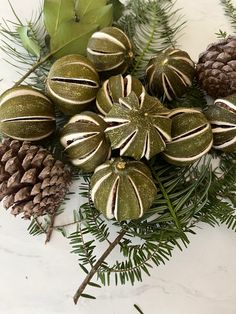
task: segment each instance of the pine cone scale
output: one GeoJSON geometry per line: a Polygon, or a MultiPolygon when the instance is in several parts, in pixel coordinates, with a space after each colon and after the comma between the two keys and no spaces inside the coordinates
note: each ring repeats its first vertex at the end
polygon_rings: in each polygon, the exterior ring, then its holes
{"type": "Polygon", "coordinates": [[[224,97],[232,94],[236,92],[236,36],[230,36],[229,37],[216,43],[212,44],[208,46],[207,50],[200,55],[199,60],[197,66],[197,74],[199,82],[209,95],[215,98],[224,97]]]}
{"type": "Polygon", "coordinates": [[[28,142],[22,142],[15,140],[5,139],[0,145],[0,200],[3,200],[3,206],[6,208],[11,208],[11,214],[16,215],[22,213],[24,218],[28,219],[32,216],[38,216],[53,213],[61,203],[69,187],[71,180],[71,176],[70,172],[62,162],[54,159],[50,152],[43,148],[32,145],[28,142]]]}

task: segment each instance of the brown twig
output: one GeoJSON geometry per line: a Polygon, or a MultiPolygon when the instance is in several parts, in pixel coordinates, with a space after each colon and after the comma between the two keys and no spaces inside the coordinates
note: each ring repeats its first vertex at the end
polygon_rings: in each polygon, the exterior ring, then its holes
{"type": "Polygon", "coordinates": [[[57,225],[53,226],[53,229],[62,228],[73,225],[83,222],[81,220],[77,220],[77,221],[72,222],[60,225],[57,225]]]}
{"type": "Polygon", "coordinates": [[[40,66],[46,62],[55,52],[54,52],[47,54],[45,57],[38,61],[27,71],[25,75],[14,84],[14,87],[17,87],[19,85],[31,74],[40,66]]]}
{"type": "Polygon", "coordinates": [[[50,215],[50,223],[47,230],[45,244],[46,244],[50,241],[54,227],[55,219],[57,215],[57,211],[54,212],[54,213],[50,215]]]}
{"type": "Polygon", "coordinates": [[[121,240],[124,236],[126,232],[126,230],[122,230],[116,238],[108,247],[106,250],[98,260],[94,266],[90,271],[80,286],[75,294],[73,299],[75,304],[77,304],[78,301],[86,287],[90,282],[93,277],[97,272],[99,268],[112,251],[120,242],[121,240]]]}

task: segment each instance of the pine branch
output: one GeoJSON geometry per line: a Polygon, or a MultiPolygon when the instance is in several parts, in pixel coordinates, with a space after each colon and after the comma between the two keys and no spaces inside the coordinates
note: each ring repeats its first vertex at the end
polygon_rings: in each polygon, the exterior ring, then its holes
{"type": "Polygon", "coordinates": [[[133,40],[135,51],[135,57],[134,64],[131,70],[132,74],[142,79],[145,74],[145,69],[150,59],[158,52],[171,46],[176,46],[176,36],[183,27],[185,23],[182,19],[178,9],[174,9],[175,4],[171,1],[165,0],[158,1],[152,0],[145,1],[139,0],[135,1],[130,1],[127,6],[126,14],[119,21],[118,26],[122,28],[133,40]]]}
{"type": "Polygon", "coordinates": [[[225,14],[229,19],[231,23],[233,29],[236,31],[236,8],[233,3],[232,0],[220,0],[221,4],[223,7],[225,14]]]}
{"type": "Polygon", "coordinates": [[[122,230],[116,238],[109,246],[106,250],[98,260],[86,277],[76,292],[73,299],[74,299],[74,302],[76,305],[83,292],[93,277],[97,272],[99,268],[115,247],[119,244],[121,240],[124,236],[126,232],[125,230],[122,230]]]}

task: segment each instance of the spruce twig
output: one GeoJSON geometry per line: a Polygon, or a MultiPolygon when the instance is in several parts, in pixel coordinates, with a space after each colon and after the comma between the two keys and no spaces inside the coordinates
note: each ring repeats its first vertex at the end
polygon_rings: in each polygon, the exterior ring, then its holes
{"type": "Polygon", "coordinates": [[[232,26],[235,32],[236,30],[236,8],[233,3],[232,0],[220,0],[221,3],[224,9],[225,14],[230,20],[232,26]]]}
{"type": "Polygon", "coordinates": [[[75,304],[77,304],[79,299],[83,293],[83,292],[87,286],[90,282],[93,277],[97,272],[100,267],[108,256],[109,256],[112,251],[120,242],[125,235],[126,234],[126,230],[122,230],[116,238],[108,247],[105,251],[97,261],[84,280],[76,292],[73,298],[75,304]]]}

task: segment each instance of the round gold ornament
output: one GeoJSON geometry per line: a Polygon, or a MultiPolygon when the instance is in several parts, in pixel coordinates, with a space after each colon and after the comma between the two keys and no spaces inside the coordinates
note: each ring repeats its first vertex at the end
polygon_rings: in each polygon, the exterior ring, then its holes
{"type": "Polygon", "coordinates": [[[91,112],[83,112],[72,117],[62,130],[61,135],[61,143],[65,148],[65,152],[73,164],[83,170],[83,171],[90,172],[94,171],[95,168],[102,163],[109,157],[110,153],[110,145],[109,141],[106,137],[104,132],[107,126],[107,125],[103,119],[95,113],[91,112]]]}
{"type": "Polygon", "coordinates": [[[151,173],[148,167],[143,163],[139,161],[132,161],[120,158],[116,158],[108,161],[96,168],[96,169],[91,179],[91,196],[96,208],[104,214],[109,219],[115,218],[116,220],[121,221],[140,218],[151,207],[157,192],[156,187],[153,181],[151,173]]]}
{"type": "Polygon", "coordinates": [[[171,140],[171,120],[168,116],[169,110],[162,105],[157,98],[150,96],[144,92],[138,98],[134,92],[131,92],[129,96],[119,99],[119,103],[114,105],[108,114],[106,115],[105,120],[110,126],[105,130],[111,141],[112,149],[120,149],[120,155],[132,157],[137,160],[139,160],[144,157],[148,159],[165,150],[166,144],[165,142],[171,140]]]}
{"type": "Polygon", "coordinates": [[[37,90],[26,86],[18,86],[20,87],[15,87],[8,90],[3,93],[0,98],[0,129],[3,134],[9,137],[20,140],[36,141],[47,137],[55,131],[55,118],[54,107],[50,99],[49,99],[43,94],[37,90]]]}
{"type": "Polygon", "coordinates": [[[179,166],[183,166],[188,165],[193,163],[208,152],[211,148],[213,143],[213,139],[212,132],[210,124],[203,113],[195,109],[185,108],[179,108],[172,110],[168,117],[172,119],[172,131],[171,129],[172,141],[167,143],[165,152],[163,154],[164,159],[170,163],[179,166]]]}
{"type": "Polygon", "coordinates": [[[221,150],[225,152],[236,152],[236,96],[235,94],[222,99],[216,99],[214,105],[210,106],[206,114],[206,115],[210,122],[212,127],[213,137],[214,141],[213,146],[216,150],[217,149],[221,150]]]}
{"type": "Polygon", "coordinates": [[[153,95],[158,97],[167,98],[169,101],[177,97],[181,97],[185,93],[186,89],[192,85],[193,78],[195,74],[195,65],[188,54],[184,51],[178,49],[168,48],[166,51],[160,52],[154,57],[150,60],[146,70],[146,79],[149,91],[153,95]]]}
{"type": "Polygon", "coordinates": [[[133,50],[132,45],[130,40],[124,32],[118,28],[114,27],[106,27],[97,32],[92,35],[88,43],[87,50],[87,55],[89,59],[93,62],[98,72],[108,77],[112,75],[121,74],[125,73],[133,58],[133,50]]]}
{"type": "Polygon", "coordinates": [[[104,115],[106,115],[110,111],[113,106],[114,103],[118,103],[119,102],[119,98],[128,96],[133,90],[138,97],[142,94],[141,93],[145,91],[144,87],[140,81],[136,78],[130,75],[125,76],[123,79],[122,75],[117,75],[111,77],[103,83],[103,85],[98,92],[96,100],[96,104],[99,111],[104,115]]]}
{"type": "Polygon", "coordinates": [[[93,64],[86,58],[80,55],[68,55],[57,60],[52,66],[49,73],[46,84],[47,92],[61,111],[67,115],[72,115],[82,111],[95,100],[97,92],[99,88],[99,76],[93,64]]]}

